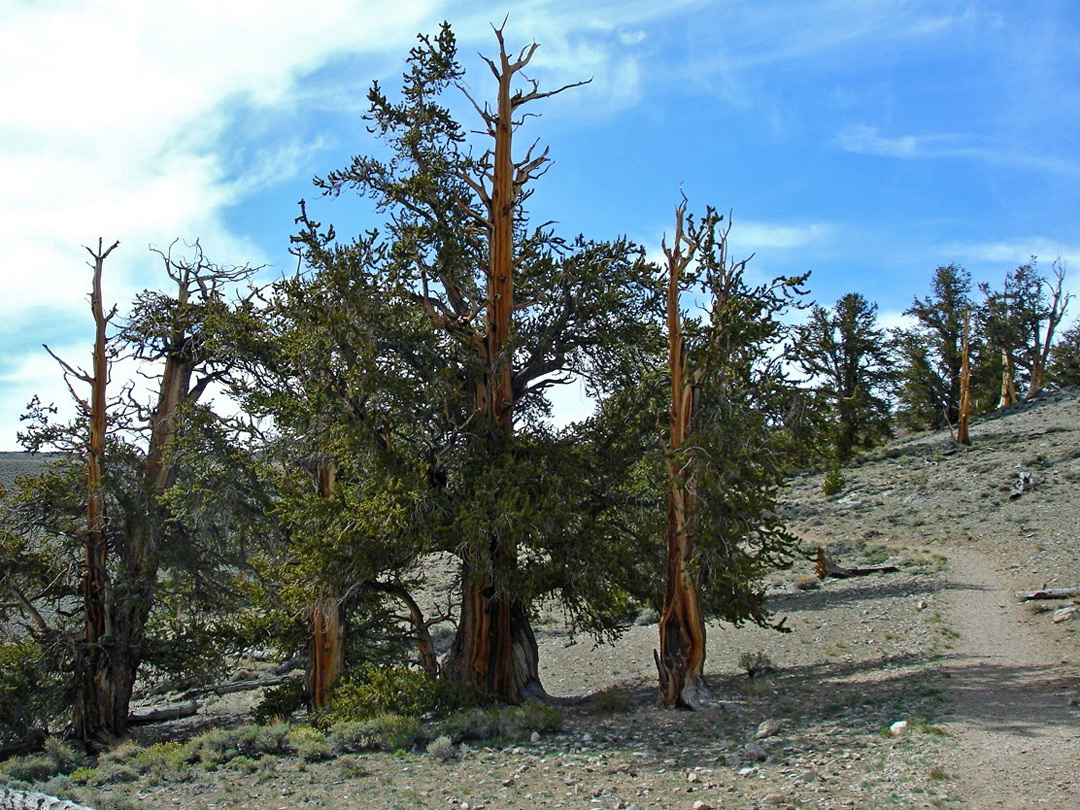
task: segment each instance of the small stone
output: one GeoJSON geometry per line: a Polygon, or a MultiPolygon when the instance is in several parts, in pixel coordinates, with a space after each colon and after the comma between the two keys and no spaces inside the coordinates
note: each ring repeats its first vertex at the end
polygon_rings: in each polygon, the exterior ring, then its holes
{"type": "Polygon", "coordinates": [[[693,810],[713,810],[712,805],[706,802],[701,800],[696,800],[693,805],[693,810]]]}
{"type": "Polygon", "coordinates": [[[540,742],[541,736],[538,732],[534,731],[530,737],[530,742],[534,744],[540,742]]]}
{"type": "Polygon", "coordinates": [[[760,724],[755,735],[755,739],[764,739],[776,735],[782,729],[782,722],[775,719],[767,719],[760,724]]]}
{"type": "Polygon", "coordinates": [[[907,721],[899,721],[892,724],[889,729],[892,736],[899,737],[907,735],[910,731],[910,727],[907,721]]]}
{"type": "Polygon", "coordinates": [[[927,609],[930,606],[926,600],[919,600],[915,608],[920,611],[927,609]]]}
{"type": "Polygon", "coordinates": [[[744,767],[737,772],[741,776],[747,777],[755,775],[759,772],[759,768],[756,766],[752,766],[748,767],[744,767]]]}
{"type": "Polygon", "coordinates": [[[691,783],[697,783],[701,782],[701,776],[697,773],[692,771],[687,774],[687,781],[691,783]]]}
{"type": "Polygon", "coordinates": [[[746,756],[750,761],[763,762],[768,759],[768,753],[761,745],[752,742],[745,745],[743,749],[746,756]]]}
{"type": "Polygon", "coordinates": [[[781,794],[777,793],[773,793],[766,796],[764,800],[765,803],[771,805],[780,805],[785,803],[786,801],[785,797],[781,794]]]}
{"type": "Polygon", "coordinates": [[[1070,606],[1064,607],[1055,611],[1053,618],[1053,623],[1059,623],[1069,619],[1080,610],[1075,604],[1070,606]]]}

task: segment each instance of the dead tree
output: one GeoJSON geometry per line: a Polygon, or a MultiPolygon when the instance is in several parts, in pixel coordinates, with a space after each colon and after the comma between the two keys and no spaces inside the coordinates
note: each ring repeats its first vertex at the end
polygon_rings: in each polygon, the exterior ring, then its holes
{"type": "Polygon", "coordinates": [[[671,247],[664,241],[662,246],[667,262],[667,287],[666,304],[671,392],[668,435],[665,452],[668,475],[665,596],[660,625],[660,651],[655,657],[658,670],[661,702],[669,706],[697,707],[701,699],[705,648],[705,622],[699,593],[692,569],[694,554],[694,526],[697,510],[697,494],[694,462],[680,452],[691,433],[694,415],[699,403],[700,386],[706,372],[704,365],[688,374],[680,306],[681,276],[694,259],[697,245],[684,231],[685,202],[676,209],[676,225],[671,247]]]}

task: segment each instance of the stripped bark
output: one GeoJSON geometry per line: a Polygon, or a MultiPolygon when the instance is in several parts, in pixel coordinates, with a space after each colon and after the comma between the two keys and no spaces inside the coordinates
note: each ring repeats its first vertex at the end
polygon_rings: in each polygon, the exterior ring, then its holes
{"type": "Polygon", "coordinates": [[[1046,588],[1030,591],[1017,591],[1016,596],[1023,601],[1038,600],[1069,599],[1073,597],[1080,596],[1080,586],[1074,587],[1046,588]]]}
{"type": "Polygon", "coordinates": [[[962,341],[961,342],[961,365],[957,431],[957,442],[962,445],[970,445],[969,425],[972,411],[970,355],[970,308],[966,308],[964,312],[962,341]]]}
{"type": "Polygon", "coordinates": [[[849,568],[838,565],[830,558],[824,548],[819,547],[817,551],[817,557],[815,565],[815,572],[818,579],[833,578],[848,578],[879,573],[890,573],[899,572],[899,567],[892,565],[883,565],[849,568]]]}
{"type": "MultiPolygon", "coordinates": [[[[547,161],[546,150],[535,156],[531,147],[519,161],[513,157],[513,134],[520,123],[519,110],[528,103],[554,95],[581,83],[564,86],[551,92],[540,92],[536,82],[529,79],[530,90],[513,92],[514,78],[528,65],[538,47],[534,42],[513,58],[507,53],[502,28],[495,28],[499,49],[498,63],[484,57],[498,84],[495,109],[477,104],[466,92],[494,143],[489,166],[480,177],[460,177],[476,192],[483,209],[466,209],[488,234],[484,331],[465,328],[428,306],[429,315],[466,345],[479,349],[485,372],[476,389],[477,407],[498,443],[512,438],[515,402],[510,337],[514,307],[514,276],[518,260],[514,243],[515,221],[526,184],[540,175],[547,161]]],[[[497,583],[513,583],[518,580],[518,549],[511,535],[495,536],[477,558],[462,560],[462,605],[457,634],[442,669],[444,677],[467,684],[501,700],[516,704],[528,698],[547,697],[539,678],[537,645],[522,597],[497,583]]]]}
{"type": "Polygon", "coordinates": [[[660,624],[660,651],[653,653],[659,676],[660,700],[665,706],[697,708],[704,697],[705,625],[699,592],[692,571],[694,552],[693,536],[697,507],[694,463],[679,452],[690,435],[704,369],[700,368],[688,377],[680,309],[680,277],[694,257],[696,247],[684,233],[685,202],[676,209],[676,226],[672,246],[662,245],[668,264],[667,295],[667,319],[671,389],[669,432],[665,454],[669,483],[666,534],[666,578],[664,602],[660,624]]]}
{"type": "MultiPolygon", "coordinates": [[[[308,609],[309,620],[311,629],[308,667],[306,675],[306,687],[313,707],[319,709],[325,705],[327,692],[344,667],[344,643],[343,636],[344,620],[341,600],[334,596],[323,596],[313,602],[308,609]]],[[[336,466],[331,459],[323,459],[318,463],[315,476],[317,493],[320,498],[331,498],[336,484],[336,466]]]]}

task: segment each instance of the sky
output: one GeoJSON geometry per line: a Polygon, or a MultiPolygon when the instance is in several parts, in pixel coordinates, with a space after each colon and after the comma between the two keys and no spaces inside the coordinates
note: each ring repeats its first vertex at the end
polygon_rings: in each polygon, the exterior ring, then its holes
{"type": "MultiPolygon", "coordinates": [[[[1057,257],[1069,267],[1066,288],[1080,293],[1080,6],[1071,0],[1032,3],[936,0],[637,0],[462,2],[427,0],[325,0],[312,4],[266,0],[0,0],[0,302],[0,450],[16,450],[20,416],[33,395],[69,410],[70,395],[43,343],[73,365],[87,367],[93,338],[86,246],[121,241],[104,268],[104,298],[124,311],[138,290],[167,288],[160,261],[149,248],[198,239],[208,257],[220,265],[260,264],[265,281],[296,270],[288,249],[301,197],[313,215],[347,236],[380,221],[365,200],[320,200],[310,181],[379,148],[362,120],[371,81],[394,93],[417,33],[435,33],[443,19],[454,25],[469,92],[480,101],[492,97],[494,80],[477,55],[498,53],[491,25],[504,23],[509,49],[540,44],[527,73],[545,90],[589,78],[591,83],[535,104],[517,142],[542,141],[554,161],[528,204],[538,221],[555,220],[560,234],[601,239],[625,235],[656,251],[683,194],[693,211],[711,205],[732,215],[732,256],[755,254],[749,269],[762,278],[809,271],[812,298],[827,307],[850,291],[877,303],[883,324],[897,324],[914,297],[926,295],[934,268],[955,262],[992,285],[1034,255],[1046,271],[1057,257]]],[[[468,125],[476,117],[464,96],[449,101],[468,125]]]]}

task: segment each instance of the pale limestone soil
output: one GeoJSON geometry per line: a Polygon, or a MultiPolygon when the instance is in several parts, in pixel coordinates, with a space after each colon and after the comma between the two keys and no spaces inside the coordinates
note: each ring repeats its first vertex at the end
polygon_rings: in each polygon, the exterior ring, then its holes
{"type": "Polygon", "coordinates": [[[952,624],[960,636],[944,664],[954,709],[943,725],[957,740],[944,756],[970,806],[990,808],[1080,808],[1080,707],[1075,705],[1080,686],[1076,661],[1062,658],[1065,648],[1040,632],[1046,616],[1033,618],[1017,609],[1012,594],[982,556],[967,550],[951,552],[948,599],[952,624]]]}
{"type": "MultiPolygon", "coordinates": [[[[836,548],[839,563],[898,562],[902,572],[845,581],[828,580],[817,590],[800,591],[792,584],[810,574],[809,562],[772,577],[772,605],[794,632],[784,635],[755,628],[710,627],[707,666],[717,701],[698,714],[661,711],[653,703],[655,624],[640,624],[613,643],[596,646],[587,638],[571,639],[557,623],[540,627],[542,677],[551,694],[571,697],[617,686],[631,695],[625,710],[605,717],[582,707],[568,708],[565,731],[527,742],[463,750],[460,759],[444,764],[423,752],[347,756],[315,765],[278,757],[250,775],[226,768],[188,782],[139,781],[104,788],[104,799],[131,798],[139,807],[188,809],[216,807],[495,808],[691,808],[697,800],[716,808],[1080,807],[1077,791],[1079,710],[1068,701],[1080,698],[1078,620],[1056,624],[1016,602],[1014,589],[1080,583],[1080,403],[1074,395],[1027,406],[974,426],[972,449],[955,451],[945,433],[900,441],[846,472],[847,489],[833,498],[821,495],[821,476],[807,476],[793,483],[785,513],[792,527],[812,542],[848,541],[836,548]],[[782,732],[761,742],[770,759],[751,763],[741,751],[764,719],[782,719],[782,732]],[[739,654],[761,650],[771,658],[778,672],[765,680],[749,680],[738,671],[739,654]],[[912,721],[915,733],[892,739],[880,731],[899,719],[912,721]],[[1032,472],[1033,485],[1013,500],[1008,498],[1019,472],[1032,472]]],[[[229,722],[232,704],[226,698],[211,708],[222,722],[229,722]]]]}

